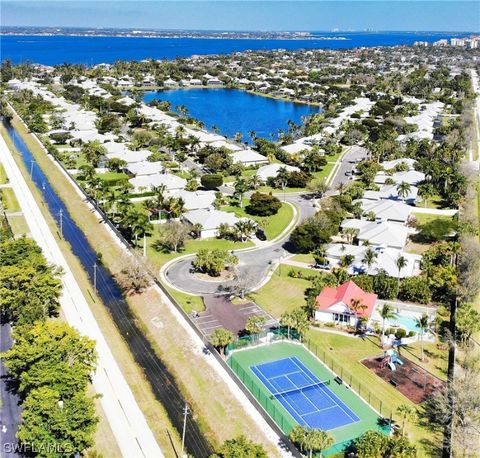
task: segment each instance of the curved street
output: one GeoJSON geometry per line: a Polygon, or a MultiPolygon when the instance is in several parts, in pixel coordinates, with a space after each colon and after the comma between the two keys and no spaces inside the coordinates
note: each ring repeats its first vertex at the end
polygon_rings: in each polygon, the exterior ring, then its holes
{"type": "MultiPolygon", "coordinates": [[[[194,254],[173,262],[164,269],[163,278],[170,286],[183,292],[200,295],[217,294],[228,294],[241,280],[243,289],[250,291],[261,285],[272,266],[281,261],[282,257],[291,254],[288,250],[289,233],[284,238],[265,247],[254,248],[233,252],[240,259],[237,266],[239,279],[233,279],[228,281],[216,282],[201,280],[192,273],[194,254]]],[[[333,193],[340,183],[347,183],[349,179],[345,172],[352,170],[355,162],[365,158],[365,153],[355,148],[349,148],[340,160],[339,165],[335,174],[330,181],[332,185],[329,195],[333,193]]],[[[302,193],[276,194],[280,200],[289,202],[296,207],[299,215],[297,224],[316,213],[315,201],[308,194],[302,193]]],[[[222,191],[226,193],[233,193],[233,189],[223,186],[222,191]]]]}

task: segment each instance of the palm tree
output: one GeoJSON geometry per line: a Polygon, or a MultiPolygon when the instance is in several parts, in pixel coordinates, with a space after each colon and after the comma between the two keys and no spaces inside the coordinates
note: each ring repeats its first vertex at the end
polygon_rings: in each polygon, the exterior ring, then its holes
{"type": "Polygon", "coordinates": [[[287,338],[290,339],[290,331],[293,326],[294,326],[296,321],[290,312],[286,312],[281,316],[280,321],[281,325],[287,327],[287,338]]]}
{"type": "Polygon", "coordinates": [[[241,241],[244,242],[254,234],[257,228],[257,224],[249,219],[242,219],[234,224],[234,230],[241,241]]]}
{"type": "Polygon", "coordinates": [[[327,449],[331,447],[334,443],[333,437],[327,432],[323,430],[316,429],[312,429],[307,433],[306,440],[306,446],[309,450],[309,457],[312,458],[314,452],[320,452],[320,456],[322,456],[322,451],[327,449]]]}
{"type": "Polygon", "coordinates": [[[196,238],[200,238],[201,234],[201,232],[203,228],[202,224],[199,223],[195,223],[192,228],[192,229],[194,233],[196,238]]]}
{"type": "Polygon", "coordinates": [[[357,326],[358,322],[358,314],[363,311],[367,309],[367,306],[363,303],[361,299],[356,298],[352,298],[349,305],[350,310],[353,312],[355,319],[355,326],[357,326]]]}
{"type": "Polygon", "coordinates": [[[376,260],[378,256],[378,253],[371,248],[370,247],[364,252],[364,256],[361,262],[367,265],[367,273],[376,260]]]}
{"type": "Polygon", "coordinates": [[[347,228],[343,230],[343,234],[345,237],[348,244],[352,244],[354,239],[357,234],[357,230],[353,228],[347,228]]]}
{"type": "Polygon", "coordinates": [[[424,359],[424,344],[423,340],[425,332],[428,328],[430,323],[429,320],[429,316],[425,313],[423,313],[420,317],[415,319],[416,325],[419,329],[419,333],[421,348],[421,361],[425,360],[424,359]]]}
{"type": "Polygon", "coordinates": [[[240,204],[240,208],[243,208],[243,198],[244,194],[250,190],[250,186],[248,182],[244,179],[240,178],[234,183],[235,195],[236,193],[239,197],[240,204]]]}
{"type": "Polygon", "coordinates": [[[252,176],[251,175],[249,182],[249,186],[254,190],[258,189],[261,186],[262,182],[261,178],[257,175],[256,174],[252,176]]]}
{"type": "Polygon", "coordinates": [[[399,255],[396,260],[396,265],[398,270],[397,283],[397,288],[399,288],[401,270],[407,266],[407,260],[404,256],[400,255],[399,255]]]}
{"type": "Polygon", "coordinates": [[[288,183],[290,173],[288,171],[286,167],[280,167],[278,171],[275,181],[278,183],[282,190],[284,190],[288,183]]]}
{"type": "Polygon", "coordinates": [[[405,199],[409,194],[411,190],[411,185],[407,182],[402,182],[398,184],[396,188],[398,195],[403,199],[405,199]]]}
{"type": "Polygon", "coordinates": [[[396,313],[391,305],[385,302],[379,312],[380,315],[382,319],[382,336],[386,335],[385,334],[385,320],[388,320],[393,319],[397,317],[397,313],[396,313]]]}
{"type": "Polygon", "coordinates": [[[397,408],[397,413],[400,417],[402,421],[401,432],[402,430],[402,436],[406,435],[405,434],[405,427],[408,419],[412,417],[415,412],[414,408],[411,406],[405,404],[401,405],[397,408]]]}
{"type": "Polygon", "coordinates": [[[350,254],[345,254],[347,255],[344,255],[340,258],[341,266],[345,268],[348,268],[354,262],[355,258],[354,256],[350,254]]]}

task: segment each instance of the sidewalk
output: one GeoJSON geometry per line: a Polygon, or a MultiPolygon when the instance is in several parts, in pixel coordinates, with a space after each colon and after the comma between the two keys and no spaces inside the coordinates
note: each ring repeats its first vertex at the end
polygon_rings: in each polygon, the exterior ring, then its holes
{"type": "Polygon", "coordinates": [[[31,230],[31,234],[41,248],[48,261],[63,268],[64,272],[62,277],[63,289],[60,301],[62,309],[69,324],[77,329],[83,334],[95,340],[98,357],[97,370],[93,376],[92,381],[95,391],[102,396],[100,401],[104,410],[123,456],[128,457],[164,457],[123,375],[114,358],[79,286],[76,281],[70,268],[47,223],[25,181],[4,140],[0,137],[0,158],[31,230]]]}

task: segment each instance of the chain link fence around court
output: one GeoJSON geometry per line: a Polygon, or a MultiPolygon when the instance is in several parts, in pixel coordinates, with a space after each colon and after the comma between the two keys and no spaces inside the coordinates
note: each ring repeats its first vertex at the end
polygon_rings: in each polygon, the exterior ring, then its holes
{"type": "Polygon", "coordinates": [[[284,433],[288,435],[292,428],[297,424],[295,420],[286,414],[285,410],[278,408],[272,398],[272,395],[268,395],[263,392],[258,383],[240,364],[238,364],[234,358],[229,358],[228,363],[232,370],[252,394],[258,402],[284,433]]]}
{"type": "Polygon", "coordinates": [[[362,398],[383,417],[391,420],[394,412],[378,397],[374,393],[371,388],[370,388],[356,377],[348,370],[343,367],[333,356],[328,354],[328,350],[325,350],[309,339],[303,340],[303,342],[310,352],[316,356],[346,384],[362,398]]]}
{"type": "MultiPolygon", "coordinates": [[[[375,410],[384,418],[389,420],[393,420],[393,412],[391,408],[374,393],[374,391],[362,382],[347,369],[335,360],[334,356],[330,355],[326,349],[321,347],[309,339],[303,339],[302,342],[306,348],[325,364],[329,369],[362,398],[375,410]]],[[[226,352],[227,356],[234,351],[262,345],[266,345],[280,341],[289,341],[300,342],[300,336],[297,332],[284,328],[281,328],[270,331],[265,331],[259,334],[245,336],[228,345],[226,352]]],[[[249,382],[251,386],[246,386],[254,395],[266,411],[265,404],[271,409],[275,407],[269,399],[256,387],[257,392],[260,398],[252,391],[251,387],[256,385],[253,379],[247,372],[240,375],[232,365],[233,358],[229,358],[229,365],[244,383],[243,378],[249,382]]],[[[233,363],[239,367],[240,372],[245,372],[237,363],[233,363]]],[[[282,412],[276,412],[279,418],[282,412]]],[[[288,420],[283,420],[286,425],[288,420]]],[[[281,425],[280,428],[285,431],[281,425]]]]}

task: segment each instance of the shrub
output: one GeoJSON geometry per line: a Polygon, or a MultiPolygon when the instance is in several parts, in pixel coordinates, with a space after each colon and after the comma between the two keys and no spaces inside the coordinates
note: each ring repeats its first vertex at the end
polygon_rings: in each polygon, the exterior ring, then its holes
{"type": "Polygon", "coordinates": [[[217,188],[223,184],[223,179],[222,175],[218,174],[206,174],[201,177],[201,182],[202,186],[206,188],[206,189],[213,190],[217,188]]]}
{"type": "Polygon", "coordinates": [[[289,187],[296,188],[304,188],[311,179],[312,178],[311,174],[307,173],[303,171],[292,171],[289,175],[287,182],[287,186],[289,187]]]}
{"type": "Polygon", "coordinates": [[[407,331],[403,328],[399,328],[395,333],[395,337],[398,339],[400,339],[406,337],[407,333],[407,331]]]}
{"type": "Polygon", "coordinates": [[[432,294],[428,284],[428,282],[424,276],[418,276],[406,278],[401,282],[399,294],[399,299],[405,301],[417,302],[427,304],[432,300],[432,294]]]}
{"type": "Polygon", "coordinates": [[[264,194],[256,192],[251,196],[249,205],[246,208],[247,213],[254,215],[263,216],[268,216],[275,215],[281,207],[282,205],[278,198],[270,194],[264,194]]]}

